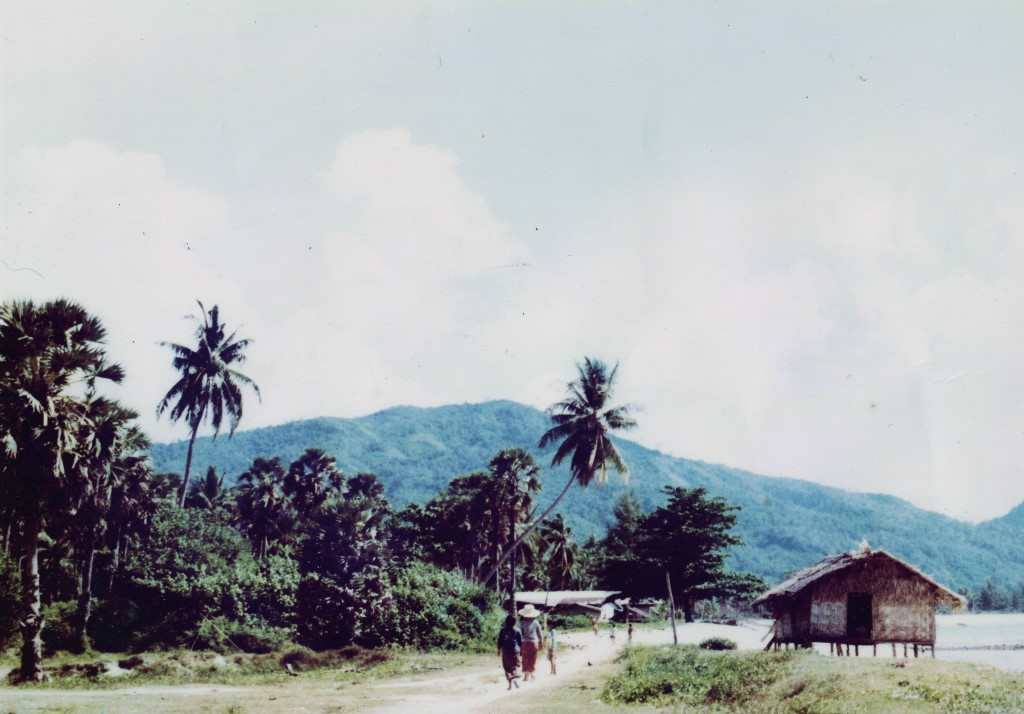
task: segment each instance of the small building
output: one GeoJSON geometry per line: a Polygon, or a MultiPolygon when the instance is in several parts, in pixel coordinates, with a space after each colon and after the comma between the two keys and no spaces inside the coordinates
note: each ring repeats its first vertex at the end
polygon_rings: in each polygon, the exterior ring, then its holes
{"type": "Polygon", "coordinates": [[[930,648],[934,657],[936,607],[942,605],[957,609],[966,603],[963,597],[938,583],[912,566],[882,550],[873,550],[865,543],[855,553],[832,555],[790,577],[755,600],[753,605],[770,611],[775,620],[771,640],[766,648],[786,646],[808,647],[817,642],[830,644],[830,652],[849,655],[851,644],[858,655],[860,645],[871,645],[875,655],[879,644],[889,643],[897,655],[897,645],[902,645],[904,657],[911,646],[916,657],[920,648],[930,648]]]}
{"type": "Polygon", "coordinates": [[[516,602],[517,608],[527,604],[532,604],[538,609],[545,612],[557,612],[561,614],[584,614],[601,618],[603,614],[603,606],[613,601],[622,591],[529,591],[516,593],[516,602]]]}

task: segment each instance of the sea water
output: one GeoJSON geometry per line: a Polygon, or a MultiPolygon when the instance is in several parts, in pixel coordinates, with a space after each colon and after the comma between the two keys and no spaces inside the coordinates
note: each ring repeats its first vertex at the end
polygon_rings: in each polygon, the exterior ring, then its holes
{"type": "Polygon", "coordinates": [[[986,613],[982,614],[954,614],[937,616],[936,657],[940,659],[978,663],[1013,671],[1024,671],[1024,614],[1005,614],[986,613]]]}

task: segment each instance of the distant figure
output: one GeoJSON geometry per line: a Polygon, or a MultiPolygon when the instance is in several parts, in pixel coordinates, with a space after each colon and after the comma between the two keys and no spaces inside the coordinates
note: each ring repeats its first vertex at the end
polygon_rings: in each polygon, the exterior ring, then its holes
{"type": "Polygon", "coordinates": [[[511,690],[513,683],[517,689],[519,684],[515,680],[519,678],[518,672],[520,651],[522,646],[522,635],[514,616],[510,615],[506,617],[498,636],[497,643],[498,653],[501,659],[509,690],[511,690]]]}
{"type": "Polygon", "coordinates": [[[610,638],[611,640],[615,640],[616,634],[615,626],[615,622],[613,620],[609,622],[610,634],[610,638]]]}
{"type": "Polygon", "coordinates": [[[632,621],[629,621],[627,628],[627,645],[632,643],[634,628],[632,621]]]}
{"type": "Polygon", "coordinates": [[[598,629],[598,618],[595,616],[591,616],[590,619],[592,629],[596,637],[599,634],[598,629]]]}
{"type": "Polygon", "coordinates": [[[557,633],[555,628],[550,628],[548,632],[547,641],[547,656],[550,668],[550,674],[553,675],[557,674],[556,667],[556,649],[557,633]]]}
{"type": "Polygon", "coordinates": [[[527,605],[517,613],[524,619],[522,627],[522,654],[523,682],[534,680],[536,661],[542,638],[542,629],[537,619],[541,613],[531,604],[527,605]]]}

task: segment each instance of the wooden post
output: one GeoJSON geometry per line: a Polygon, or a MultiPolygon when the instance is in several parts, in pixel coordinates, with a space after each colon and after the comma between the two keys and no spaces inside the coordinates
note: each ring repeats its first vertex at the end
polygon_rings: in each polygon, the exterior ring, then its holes
{"type": "Polygon", "coordinates": [[[848,642],[846,645],[846,653],[845,651],[846,656],[850,656],[850,646],[848,642]]]}
{"type": "Polygon", "coordinates": [[[873,644],[873,657],[877,657],[877,644],[873,644]]]}
{"type": "Polygon", "coordinates": [[[935,657],[935,647],[934,643],[932,643],[930,648],[931,650],[931,655],[934,660],[935,657]]]}
{"type": "Polygon", "coordinates": [[[907,659],[908,654],[907,649],[907,643],[903,642],[903,657],[907,659]]]}
{"type": "Polygon", "coordinates": [[[919,645],[915,644],[913,646],[914,657],[917,658],[918,656],[918,646],[919,645]]]}
{"type": "Polygon", "coordinates": [[[855,652],[855,656],[859,656],[859,645],[855,643],[854,648],[855,652]]]}
{"type": "Polygon", "coordinates": [[[670,608],[670,613],[674,645],[678,646],[678,640],[676,624],[676,613],[670,577],[668,570],[665,574],[666,580],[668,596],[670,608]]]}
{"type": "Polygon", "coordinates": [[[893,658],[897,658],[897,654],[896,643],[892,641],[891,646],[892,646],[892,650],[893,658]]]}
{"type": "Polygon", "coordinates": [[[829,644],[830,648],[830,655],[833,655],[834,653],[834,643],[830,642],[829,644]]]}

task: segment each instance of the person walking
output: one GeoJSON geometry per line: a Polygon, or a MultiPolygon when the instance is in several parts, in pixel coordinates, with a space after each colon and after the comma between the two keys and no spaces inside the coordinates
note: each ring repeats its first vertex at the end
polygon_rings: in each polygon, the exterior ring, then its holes
{"type": "Polygon", "coordinates": [[[506,617],[497,639],[497,646],[508,685],[508,690],[512,689],[513,685],[518,688],[518,672],[520,653],[522,645],[522,635],[514,616],[510,615],[506,617]]]}
{"type": "Polygon", "coordinates": [[[536,661],[542,638],[542,629],[537,619],[541,613],[532,603],[527,605],[517,613],[523,619],[522,632],[522,655],[523,681],[532,681],[535,677],[536,661]]]}
{"type": "Polygon", "coordinates": [[[550,668],[550,674],[553,675],[557,674],[556,667],[556,655],[557,633],[556,629],[553,627],[549,627],[547,635],[547,656],[550,668]]]}

